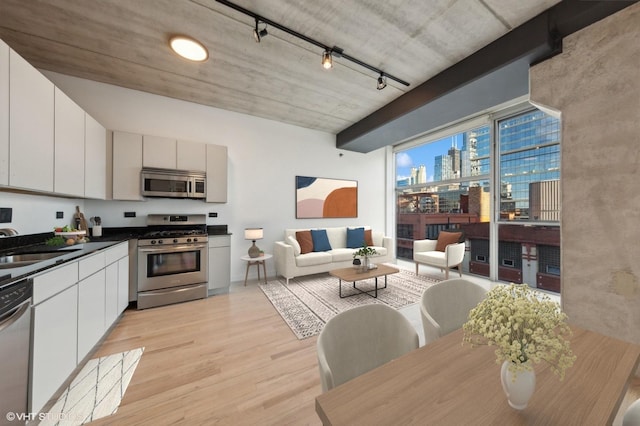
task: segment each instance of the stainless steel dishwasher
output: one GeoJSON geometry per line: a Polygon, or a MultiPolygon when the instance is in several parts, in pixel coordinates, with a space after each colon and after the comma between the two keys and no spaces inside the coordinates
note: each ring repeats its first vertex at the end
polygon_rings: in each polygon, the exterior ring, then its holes
{"type": "Polygon", "coordinates": [[[23,423],[27,412],[29,373],[30,346],[31,306],[33,288],[31,280],[23,279],[0,287],[0,421],[0,425],[15,425],[23,423]]]}

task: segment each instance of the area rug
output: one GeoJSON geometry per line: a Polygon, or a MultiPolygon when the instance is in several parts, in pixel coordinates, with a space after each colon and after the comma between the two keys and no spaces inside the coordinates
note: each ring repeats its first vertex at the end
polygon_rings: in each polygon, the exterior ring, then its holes
{"type": "Polygon", "coordinates": [[[129,351],[118,353],[95,359],[89,360],[69,386],[39,424],[40,426],[57,425],[82,425],[106,416],[116,413],[119,406],[144,350],[143,347],[129,351]]]}
{"type": "MultiPolygon", "coordinates": [[[[365,294],[360,294],[352,288],[352,283],[342,281],[342,295],[357,294],[350,297],[340,298],[338,292],[338,279],[326,273],[290,279],[288,286],[284,278],[273,279],[265,284],[260,284],[260,288],[291,329],[298,339],[304,339],[318,334],[329,319],[338,313],[360,305],[382,303],[396,309],[418,302],[424,290],[443,279],[430,276],[420,275],[404,270],[396,274],[388,275],[387,288],[378,290],[378,299],[365,294]]],[[[356,285],[364,290],[374,289],[374,279],[359,281],[356,285]]],[[[378,287],[384,286],[384,277],[380,277],[378,287]]]]}

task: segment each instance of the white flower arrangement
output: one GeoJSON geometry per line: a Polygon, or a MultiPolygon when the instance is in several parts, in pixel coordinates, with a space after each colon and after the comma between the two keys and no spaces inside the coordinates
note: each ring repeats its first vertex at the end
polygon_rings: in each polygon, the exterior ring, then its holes
{"type": "Polygon", "coordinates": [[[476,345],[496,345],[496,363],[501,364],[505,361],[510,361],[510,370],[514,373],[533,369],[533,363],[548,362],[553,372],[563,381],[566,369],[572,366],[576,358],[570,347],[570,343],[565,337],[570,337],[572,333],[567,323],[567,315],[560,310],[560,306],[545,295],[536,293],[526,285],[509,284],[497,286],[488,293],[485,299],[469,312],[469,320],[463,325],[464,335],[463,341],[476,345]]]}

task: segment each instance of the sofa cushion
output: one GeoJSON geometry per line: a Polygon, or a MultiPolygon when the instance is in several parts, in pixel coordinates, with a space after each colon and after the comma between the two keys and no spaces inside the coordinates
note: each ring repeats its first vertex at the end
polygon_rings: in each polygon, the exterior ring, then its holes
{"type": "Polygon", "coordinates": [[[446,266],[445,252],[435,251],[426,252],[414,253],[414,259],[415,261],[437,266],[438,265],[446,266]]]}
{"type": "Polygon", "coordinates": [[[437,251],[444,252],[447,245],[457,243],[459,240],[462,234],[461,232],[449,232],[441,231],[438,236],[438,238],[435,250],[437,251]]]}
{"type": "Polygon", "coordinates": [[[365,235],[364,228],[347,228],[347,237],[346,248],[360,248],[366,243],[365,239],[365,235]]]}
{"type": "Polygon", "coordinates": [[[288,236],[286,242],[293,247],[294,252],[294,256],[297,256],[301,254],[301,247],[297,240],[292,236],[288,236]]]}
{"type": "Polygon", "coordinates": [[[331,245],[328,238],[327,233],[325,229],[320,229],[316,230],[311,230],[311,234],[313,242],[313,251],[316,252],[328,251],[332,249],[331,245]]]}
{"type": "Polygon", "coordinates": [[[298,267],[313,266],[317,265],[328,264],[332,262],[332,256],[330,252],[310,252],[312,253],[302,254],[295,258],[296,264],[298,267]]]}
{"type": "Polygon", "coordinates": [[[311,235],[311,231],[308,230],[304,231],[296,231],[296,238],[301,248],[301,254],[311,253],[314,250],[312,237],[311,235]]]}
{"type": "Polygon", "coordinates": [[[365,244],[368,246],[373,246],[374,244],[373,238],[372,235],[372,231],[371,229],[367,229],[365,230],[364,231],[364,236],[365,244]]]}
{"type": "Polygon", "coordinates": [[[325,229],[332,249],[339,248],[346,248],[346,227],[329,227],[325,229]]]}
{"type": "Polygon", "coordinates": [[[351,248],[335,248],[330,251],[332,257],[332,261],[334,262],[353,261],[353,254],[355,250],[351,248]]]}

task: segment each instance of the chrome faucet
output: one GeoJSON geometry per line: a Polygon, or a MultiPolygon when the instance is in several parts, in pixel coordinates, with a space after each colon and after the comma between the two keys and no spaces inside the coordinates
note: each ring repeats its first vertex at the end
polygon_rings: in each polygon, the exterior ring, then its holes
{"type": "Polygon", "coordinates": [[[0,228],[0,236],[13,236],[18,235],[18,233],[15,229],[11,228],[0,228]]]}

